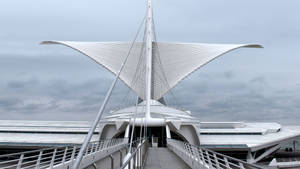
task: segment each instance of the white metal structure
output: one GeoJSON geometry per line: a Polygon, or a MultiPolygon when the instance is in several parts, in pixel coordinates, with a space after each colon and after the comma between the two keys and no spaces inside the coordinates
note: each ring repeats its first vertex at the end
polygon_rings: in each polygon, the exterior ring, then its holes
{"type": "Polygon", "coordinates": [[[153,48],[152,44],[153,42],[153,24],[152,26],[153,21],[152,8],[152,4],[151,0],[148,0],[147,9],[146,28],[146,55],[146,88],[146,99],[145,97],[146,103],[146,116],[145,116],[148,121],[150,121],[151,116],[150,113],[150,103],[152,96],[152,61],[153,54],[152,52],[153,48]]]}
{"type": "MultiPolygon", "coordinates": [[[[251,44],[216,44],[194,43],[182,43],[160,42],[153,42],[152,69],[154,69],[156,73],[152,73],[152,85],[153,95],[151,99],[158,100],[171,89],[186,77],[201,67],[218,57],[226,53],[239,48],[259,48],[262,46],[251,44]]],[[[116,75],[127,53],[130,46],[130,42],[81,42],[59,41],[45,41],[41,44],[61,44],[74,49],[84,54],[116,75]]],[[[146,100],[145,91],[146,88],[145,83],[146,79],[142,77],[138,79],[135,85],[130,84],[135,80],[136,69],[146,69],[146,64],[145,60],[140,61],[140,51],[143,46],[142,42],[134,44],[130,55],[122,73],[120,75],[120,79],[135,92],[138,96],[144,100],[146,100]]]]}

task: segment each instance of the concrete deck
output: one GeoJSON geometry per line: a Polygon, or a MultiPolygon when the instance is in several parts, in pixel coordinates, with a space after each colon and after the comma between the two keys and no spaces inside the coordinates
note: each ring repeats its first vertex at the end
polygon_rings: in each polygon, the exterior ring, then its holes
{"type": "Polygon", "coordinates": [[[145,165],[145,169],[190,169],[190,167],[182,160],[175,154],[172,152],[167,148],[160,148],[154,147],[156,148],[150,147],[148,150],[148,155],[147,160],[145,165]]]}

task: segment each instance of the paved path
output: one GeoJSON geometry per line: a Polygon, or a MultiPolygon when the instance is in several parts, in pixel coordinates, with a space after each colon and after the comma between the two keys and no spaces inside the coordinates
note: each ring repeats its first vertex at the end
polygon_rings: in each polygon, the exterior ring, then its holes
{"type": "Polygon", "coordinates": [[[157,148],[149,147],[148,151],[148,155],[147,160],[145,165],[145,169],[190,169],[186,163],[182,160],[175,154],[167,148],[157,148]]]}

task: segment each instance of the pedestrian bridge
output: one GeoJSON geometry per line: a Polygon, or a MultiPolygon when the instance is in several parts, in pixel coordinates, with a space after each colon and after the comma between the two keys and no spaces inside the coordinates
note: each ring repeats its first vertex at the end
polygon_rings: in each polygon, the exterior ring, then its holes
{"type": "MultiPolygon", "coordinates": [[[[133,142],[131,152],[128,152],[130,144],[128,143],[128,139],[109,139],[111,140],[106,140],[89,143],[80,164],[80,168],[97,169],[143,169],[190,169],[219,169],[223,168],[228,169],[260,169],[261,167],[247,163],[243,161],[234,158],[192,145],[188,143],[172,139],[167,139],[167,147],[156,147],[149,144],[147,140],[144,139],[133,142]]],[[[72,145],[74,146],[56,147],[32,151],[2,155],[0,157],[0,169],[28,169],[37,168],[62,169],[71,169],[73,166],[80,149],[80,145],[72,145]]]]}

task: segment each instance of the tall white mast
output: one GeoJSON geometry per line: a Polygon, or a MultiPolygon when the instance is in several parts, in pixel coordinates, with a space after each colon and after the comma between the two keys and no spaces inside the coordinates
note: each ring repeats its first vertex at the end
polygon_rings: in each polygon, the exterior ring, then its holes
{"type": "Polygon", "coordinates": [[[146,57],[147,61],[146,68],[146,117],[147,119],[151,118],[150,111],[150,105],[152,89],[152,49],[153,35],[153,31],[152,22],[153,24],[152,17],[152,0],[148,0],[147,7],[147,11],[146,30],[146,57]]]}

